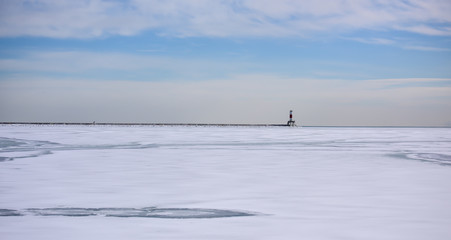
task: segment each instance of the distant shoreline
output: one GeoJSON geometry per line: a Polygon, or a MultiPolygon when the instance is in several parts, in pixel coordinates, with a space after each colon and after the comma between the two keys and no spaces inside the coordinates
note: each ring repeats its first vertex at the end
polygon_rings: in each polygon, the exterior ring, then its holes
{"type": "MultiPolygon", "coordinates": [[[[0,122],[0,125],[67,125],[98,126],[161,126],[202,126],[225,127],[290,127],[286,124],[246,124],[208,123],[121,123],[93,122],[89,123],[85,122],[0,122]]],[[[304,125],[300,126],[294,126],[297,127],[326,128],[451,128],[451,126],[342,126],[326,125],[322,126],[318,125],[304,125]]]]}

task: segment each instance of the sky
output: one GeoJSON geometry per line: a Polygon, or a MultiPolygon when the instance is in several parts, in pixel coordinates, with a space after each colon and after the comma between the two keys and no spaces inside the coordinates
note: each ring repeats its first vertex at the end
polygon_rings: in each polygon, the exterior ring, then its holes
{"type": "Polygon", "coordinates": [[[451,13],[451,0],[320,0],[316,1],[284,0],[77,0],[0,0],[0,122],[94,122],[167,123],[287,123],[290,109],[298,125],[309,126],[451,126],[451,13]]]}

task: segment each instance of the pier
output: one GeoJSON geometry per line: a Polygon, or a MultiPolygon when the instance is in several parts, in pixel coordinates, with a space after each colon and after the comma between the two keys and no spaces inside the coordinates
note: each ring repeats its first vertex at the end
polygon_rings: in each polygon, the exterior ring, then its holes
{"type": "Polygon", "coordinates": [[[225,124],[217,123],[219,124],[213,123],[125,123],[103,122],[94,122],[96,123],[90,122],[0,122],[0,125],[74,125],[97,126],[107,125],[120,126],[213,126],[222,127],[226,126],[235,127],[283,127],[288,126],[285,124],[231,124],[223,123],[225,124]]]}
{"type": "Polygon", "coordinates": [[[284,127],[289,126],[291,127],[296,126],[292,114],[293,110],[290,110],[289,121],[285,124],[245,124],[223,123],[138,123],[104,122],[95,122],[97,121],[89,122],[0,122],[0,125],[77,125],[96,126],[100,125],[133,126],[203,126],[232,127],[284,127]]]}

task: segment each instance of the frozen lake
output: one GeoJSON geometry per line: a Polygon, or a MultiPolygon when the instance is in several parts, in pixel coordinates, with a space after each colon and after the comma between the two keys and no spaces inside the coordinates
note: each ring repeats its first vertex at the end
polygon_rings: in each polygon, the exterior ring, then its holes
{"type": "Polygon", "coordinates": [[[163,126],[90,126],[0,125],[0,239],[378,239],[451,239],[451,128],[300,128],[278,127],[205,127],[163,126]]]}

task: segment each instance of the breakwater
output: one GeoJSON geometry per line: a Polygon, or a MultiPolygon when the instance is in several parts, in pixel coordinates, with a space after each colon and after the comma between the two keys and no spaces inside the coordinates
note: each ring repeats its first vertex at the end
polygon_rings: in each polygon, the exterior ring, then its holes
{"type": "Polygon", "coordinates": [[[217,123],[117,123],[99,122],[101,123],[93,122],[89,122],[91,123],[85,122],[0,122],[1,125],[93,125],[91,126],[98,125],[106,125],[129,126],[135,126],[133,125],[140,126],[221,126],[219,127],[226,126],[251,127],[267,127],[278,126],[285,127],[289,125],[285,124],[231,124],[223,123],[225,124],[217,123]]]}

